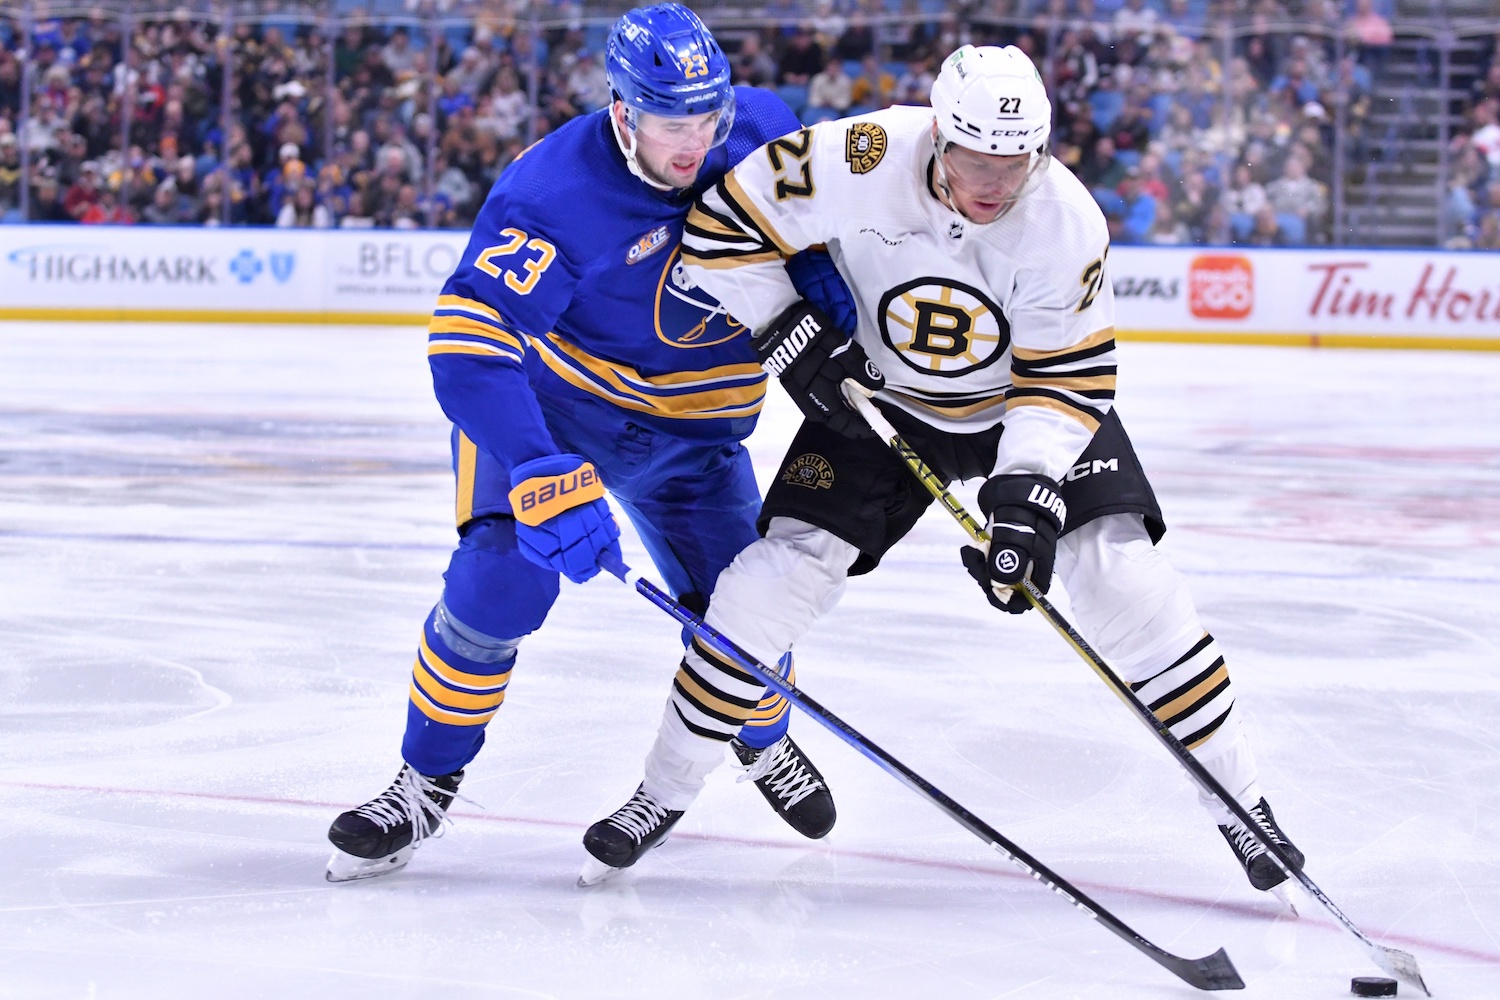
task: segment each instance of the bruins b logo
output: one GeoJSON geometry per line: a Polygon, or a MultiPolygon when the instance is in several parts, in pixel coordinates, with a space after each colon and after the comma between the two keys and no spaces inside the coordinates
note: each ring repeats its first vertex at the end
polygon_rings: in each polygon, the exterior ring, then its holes
{"type": "Polygon", "coordinates": [[[885,154],[887,147],[887,134],[881,125],[871,122],[859,122],[852,125],[847,132],[845,157],[853,174],[866,174],[879,163],[885,154]]]}
{"type": "Polygon", "coordinates": [[[882,339],[908,366],[925,374],[949,377],[959,377],[992,364],[1003,355],[1010,342],[1010,327],[999,307],[978,289],[946,279],[925,276],[887,291],[879,304],[878,318],[882,339]]]}
{"type": "Polygon", "coordinates": [[[835,478],[831,464],[820,455],[809,453],[801,456],[788,463],[781,476],[782,481],[788,484],[802,486],[813,490],[832,487],[835,478]]]}

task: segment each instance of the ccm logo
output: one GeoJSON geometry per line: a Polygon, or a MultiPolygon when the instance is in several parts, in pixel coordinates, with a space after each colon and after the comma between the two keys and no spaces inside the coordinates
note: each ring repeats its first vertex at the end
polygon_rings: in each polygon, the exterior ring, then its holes
{"type": "Polygon", "coordinates": [[[1191,313],[1196,317],[1214,319],[1243,319],[1249,315],[1254,305],[1254,279],[1252,263],[1247,257],[1236,255],[1205,255],[1194,258],[1189,271],[1189,304],[1191,313]]]}
{"type": "Polygon", "coordinates": [[[559,476],[549,480],[537,489],[530,490],[520,495],[517,513],[525,513],[559,498],[593,485],[597,480],[597,473],[592,467],[574,473],[570,476],[559,476]]]}
{"type": "Polygon", "coordinates": [[[779,377],[807,345],[822,329],[812,316],[808,314],[799,322],[765,360],[762,366],[769,374],[779,377]]]}
{"type": "Polygon", "coordinates": [[[1101,460],[1096,459],[1091,464],[1087,462],[1081,463],[1071,468],[1066,476],[1067,481],[1074,481],[1092,474],[1099,474],[1106,471],[1118,472],[1118,459],[1101,460]]]}

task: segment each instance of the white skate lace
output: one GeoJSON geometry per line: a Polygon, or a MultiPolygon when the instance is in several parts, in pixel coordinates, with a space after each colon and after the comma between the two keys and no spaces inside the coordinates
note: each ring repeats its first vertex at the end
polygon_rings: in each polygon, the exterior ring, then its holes
{"type": "Polygon", "coordinates": [[[393,785],[374,800],[354,810],[379,825],[384,833],[403,822],[410,822],[413,830],[413,845],[429,837],[442,837],[446,825],[452,824],[445,811],[431,796],[438,795],[477,804],[456,792],[443,788],[409,766],[403,768],[393,785]]]}
{"type": "MultiPolygon", "coordinates": [[[[1267,852],[1266,848],[1244,824],[1236,820],[1231,829],[1231,833],[1234,838],[1235,847],[1248,862],[1267,852]]],[[[1246,811],[1254,821],[1274,843],[1280,845],[1285,843],[1275,829],[1260,811],[1258,807],[1252,807],[1246,811]]]]}
{"type": "Polygon", "coordinates": [[[608,822],[629,835],[639,844],[667,817],[668,810],[656,803],[643,790],[638,789],[627,803],[609,818],[608,822]]]}
{"type": "Polygon", "coordinates": [[[789,739],[784,737],[771,747],[761,752],[759,756],[745,768],[738,781],[757,781],[769,777],[767,784],[785,804],[783,811],[789,810],[822,787],[822,783],[803,766],[799,757],[792,751],[789,739]]]}

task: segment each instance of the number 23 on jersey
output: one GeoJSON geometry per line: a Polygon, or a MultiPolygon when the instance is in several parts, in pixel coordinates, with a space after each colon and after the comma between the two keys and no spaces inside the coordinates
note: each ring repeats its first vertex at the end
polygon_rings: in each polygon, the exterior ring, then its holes
{"type": "Polygon", "coordinates": [[[495,278],[503,277],[505,285],[519,295],[529,294],[555,258],[556,250],[552,244],[539,238],[529,238],[528,234],[515,228],[506,228],[499,233],[508,241],[483,249],[476,258],[474,265],[476,269],[495,278]],[[520,261],[521,269],[505,268],[496,263],[496,259],[515,254],[523,249],[539,253],[535,258],[528,257],[520,261]],[[521,271],[526,272],[522,278],[521,271]]]}

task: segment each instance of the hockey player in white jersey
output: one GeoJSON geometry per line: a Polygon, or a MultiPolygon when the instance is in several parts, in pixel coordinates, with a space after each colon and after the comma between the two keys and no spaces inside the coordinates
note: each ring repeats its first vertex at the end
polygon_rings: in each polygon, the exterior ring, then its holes
{"type": "MultiPolygon", "coordinates": [[[[946,480],[985,478],[978,497],[992,540],[987,551],[965,549],[964,563],[994,605],[1015,614],[1029,606],[1013,588],[1027,577],[1045,592],[1055,570],[1068,592],[1080,631],[1300,868],[1303,856],[1286,840],[1265,800],[1223,657],[1199,619],[1184,582],[1154,545],[1166,529],[1156,499],[1113,407],[1116,367],[1106,221],[1083,184],[1048,155],[1051,106],[1035,67],[1019,49],[965,46],[947,58],[932,90],[932,108],[900,107],[819,125],[768,143],[703,195],[687,220],[683,258],[693,279],[752,329],[763,366],[779,378],[806,417],[761,508],[761,540],[744,549],[718,580],[706,621],[764,662],[775,662],[840,598],[848,576],[867,573],[914,524],[933,498],[841,398],[840,385],[851,377],[873,392],[876,403],[928,465],[946,480]],[[857,329],[843,330],[795,291],[783,265],[788,256],[815,245],[827,245],[858,306],[857,329]]],[[[702,731],[729,732],[762,692],[760,683],[696,642],[688,650],[646,770],[645,791],[684,807],[722,756],[722,746],[702,731]]],[[[1271,889],[1287,877],[1252,834],[1206,794],[1202,798],[1256,889],[1271,889]]]]}

